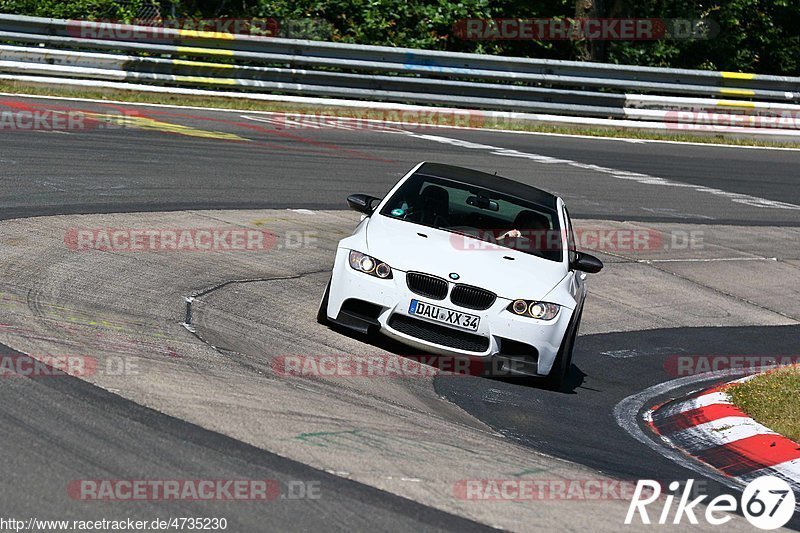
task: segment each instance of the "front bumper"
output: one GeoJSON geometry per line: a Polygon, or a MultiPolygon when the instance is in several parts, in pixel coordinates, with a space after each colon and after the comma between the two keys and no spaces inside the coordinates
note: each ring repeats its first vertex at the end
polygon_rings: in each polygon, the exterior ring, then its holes
{"type": "Polygon", "coordinates": [[[334,322],[363,332],[373,326],[385,335],[425,353],[482,360],[484,368],[497,369],[507,373],[525,375],[547,375],[550,371],[568,327],[573,310],[562,306],[555,320],[545,321],[517,316],[506,309],[511,300],[498,297],[489,309],[481,311],[460,307],[450,301],[449,296],[442,300],[430,299],[411,292],[406,283],[406,272],[393,270],[393,279],[380,279],[357,271],[348,266],[349,249],[339,248],[335,262],[326,316],[334,322]],[[473,332],[410,315],[409,310],[412,299],[479,316],[480,322],[477,331],[473,332]],[[351,313],[353,301],[371,303],[374,311],[366,314],[351,313]]]}

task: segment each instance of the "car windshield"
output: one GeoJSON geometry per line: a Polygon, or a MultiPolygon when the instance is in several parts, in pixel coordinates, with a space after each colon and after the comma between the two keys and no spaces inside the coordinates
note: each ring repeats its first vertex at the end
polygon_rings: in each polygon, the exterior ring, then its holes
{"type": "Polygon", "coordinates": [[[461,237],[452,242],[467,249],[495,249],[493,245],[513,249],[554,261],[562,261],[562,243],[558,215],[553,209],[508,195],[451,180],[425,175],[413,175],[387,201],[380,214],[391,218],[451,232],[461,237]]]}

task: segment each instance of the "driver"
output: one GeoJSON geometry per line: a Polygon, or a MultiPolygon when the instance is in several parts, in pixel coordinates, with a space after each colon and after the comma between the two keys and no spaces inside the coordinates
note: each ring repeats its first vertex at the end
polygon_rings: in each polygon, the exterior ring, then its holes
{"type": "Polygon", "coordinates": [[[498,241],[511,238],[518,238],[523,236],[523,230],[528,236],[536,232],[543,232],[550,229],[550,224],[549,220],[545,215],[529,210],[523,210],[516,216],[513,224],[514,228],[505,232],[498,237],[498,241]]]}

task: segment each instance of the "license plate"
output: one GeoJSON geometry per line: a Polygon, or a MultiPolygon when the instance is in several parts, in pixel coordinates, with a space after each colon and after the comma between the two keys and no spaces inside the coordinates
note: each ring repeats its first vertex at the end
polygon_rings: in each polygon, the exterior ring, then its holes
{"type": "Polygon", "coordinates": [[[477,331],[481,317],[453,310],[412,299],[409,308],[409,313],[412,315],[470,330],[477,331]]]}

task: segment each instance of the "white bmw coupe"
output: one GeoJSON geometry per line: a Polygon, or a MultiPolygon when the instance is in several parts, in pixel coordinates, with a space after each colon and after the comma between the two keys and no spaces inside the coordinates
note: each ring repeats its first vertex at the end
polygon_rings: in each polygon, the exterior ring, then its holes
{"type": "Polygon", "coordinates": [[[402,177],[383,199],[357,193],[347,198],[350,207],[362,213],[362,219],[352,235],[339,242],[332,275],[321,302],[317,320],[325,325],[331,323],[364,333],[374,330],[423,352],[482,361],[500,373],[544,378],[551,388],[561,388],[569,369],[586,293],[584,273],[596,273],[604,266],[599,259],[576,250],[570,217],[562,199],[535,187],[490,174],[449,165],[423,162],[402,177]]]}

